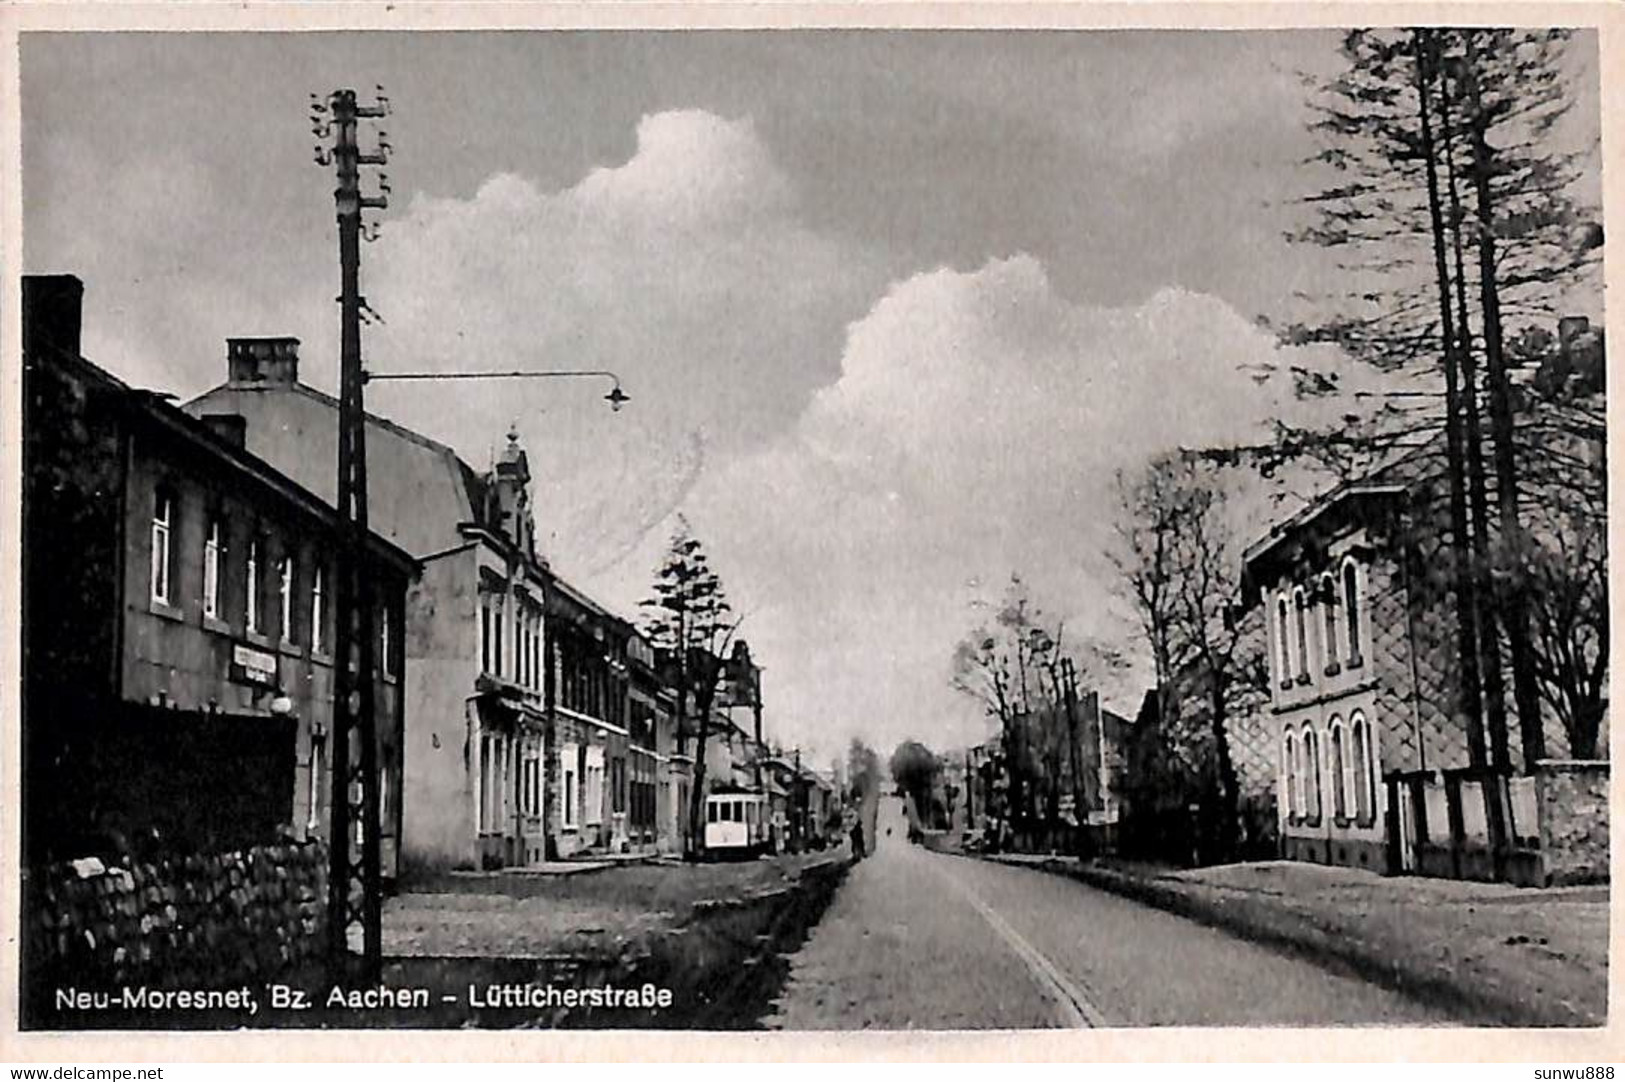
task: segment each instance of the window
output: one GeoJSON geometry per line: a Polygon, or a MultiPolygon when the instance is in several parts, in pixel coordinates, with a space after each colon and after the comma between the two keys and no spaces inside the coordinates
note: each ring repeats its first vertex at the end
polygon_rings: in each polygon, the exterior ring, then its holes
{"type": "Polygon", "coordinates": [[[720,809],[718,804],[713,802],[708,802],[707,807],[707,822],[714,823],[719,820],[720,809]]]}
{"type": "Polygon", "coordinates": [[[532,612],[533,630],[531,646],[532,654],[532,685],[539,689],[543,687],[543,619],[540,611],[536,610],[532,612]]]}
{"type": "Polygon", "coordinates": [[[261,579],[260,575],[261,557],[261,543],[257,538],[249,543],[245,569],[245,589],[246,593],[245,612],[246,627],[249,632],[258,633],[260,628],[261,579]]]}
{"type": "Polygon", "coordinates": [[[489,789],[491,785],[491,748],[489,734],[482,734],[480,740],[479,782],[481,787],[479,807],[479,830],[484,832],[489,830],[489,789]]]}
{"type": "Polygon", "coordinates": [[[1361,660],[1360,640],[1361,630],[1360,593],[1357,566],[1352,557],[1344,562],[1342,575],[1349,664],[1358,665],[1361,660]]]}
{"type": "Polygon", "coordinates": [[[611,760],[611,785],[612,811],[618,814],[624,814],[626,810],[626,762],[624,758],[616,758],[611,760]]]}
{"type": "Polygon", "coordinates": [[[493,671],[491,647],[491,598],[488,593],[482,592],[480,599],[481,633],[481,668],[484,673],[493,671]]]}
{"type": "Polygon", "coordinates": [[[1280,680],[1284,685],[1292,680],[1292,672],[1289,627],[1288,602],[1284,592],[1278,597],[1277,614],[1277,637],[1280,673],[1280,680]]]}
{"type": "Polygon", "coordinates": [[[1340,718],[1334,717],[1329,727],[1330,739],[1330,770],[1333,789],[1333,812],[1336,817],[1346,818],[1348,813],[1348,798],[1352,789],[1352,778],[1351,763],[1345,743],[1343,726],[1340,718]]]}
{"type": "Polygon", "coordinates": [[[490,833],[502,831],[507,817],[508,803],[507,785],[510,774],[507,742],[500,733],[486,732],[481,734],[480,779],[480,831],[490,833]]]}
{"type": "Polygon", "coordinates": [[[294,580],[295,572],[294,559],[286,554],[279,563],[278,590],[280,633],[283,641],[289,643],[294,642],[293,615],[294,580]]]}
{"type": "Polygon", "coordinates": [[[392,611],[387,605],[380,609],[380,665],[382,673],[385,677],[393,677],[395,673],[393,648],[392,621],[392,611]]]}
{"type": "Polygon", "coordinates": [[[390,770],[387,764],[381,764],[378,770],[378,813],[381,833],[387,833],[387,829],[391,821],[390,806],[390,770]]]}
{"type": "Polygon", "coordinates": [[[531,738],[526,740],[521,777],[521,810],[524,815],[532,817],[540,814],[541,778],[541,746],[538,740],[531,738]]]}
{"type": "Polygon", "coordinates": [[[1296,627],[1297,659],[1297,675],[1300,681],[1307,681],[1310,672],[1307,624],[1306,617],[1307,601],[1303,587],[1298,587],[1294,592],[1296,627]]]}
{"type": "Polygon", "coordinates": [[[220,615],[220,560],[222,548],[222,535],[220,522],[216,519],[209,522],[207,535],[205,541],[203,571],[203,615],[210,619],[218,619],[220,615]]]}
{"type": "Polygon", "coordinates": [[[174,501],[172,496],[164,492],[159,492],[156,497],[151,529],[150,580],[151,600],[163,604],[171,603],[171,534],[174,512],[174,501]]]}
{"type": "Polygon", "coordinates": [[[1283,739],[1283,773],[1285,781],[1285,790],[1284,797],[1289,818],[1296,818],[1301,812],[1301,798],[1299,790],[1300,774],[1298,768],[1296,743],[1292,733],[1288,730],[1283,739]]]}
{"type": "Polygon", "coordinates": [[[1376,764],[1372,753],[1370,727],[1363,714],[1357,711],[1353,714],[1351,731],[1353,748],[1352,765],[1357,818],[1364,822],[1370,822],[1375,810],[1375,786],[1376,764]]]}
{"type": "Polygon", "coordinates": [[[605,790],[605,776],[604,749],[600,746],[586,748],[586,764],[584,774],[584,822],[588,825],[599,825],[603,818],[605,790]]]}
{"type": "Polygon", "coordinates": [[[317,830],[319,822],[320,794],[324,777],[322,766],[324,745],[322,741],[313,739],[311,744],[310,763],[310,789],[308,803],[307,831],[313,832],[317,830]]]}
{"type": "Polygon", "coordinates": [[[1336,590],[1332,576],[1328,573],[1322,576],[1319,593],[1320,602],[1324,612],[1324,653],[1327,671],[1336,671],[1339,654],[1337,643],[1336,590]]]}
{"type": "Polygon", "coordinates": [[[311,612],[311,646],[313,652],[322,652],[325,648],[325,570],[319,563],[313,570],[311,612]]]}
{"type": "Polygon", "coordinates": [[[1303,727],[1302,738],[1303,763],[1302,765],[1304,794],[1303,809],[1304,817],[1312,821],[1318,821],[1321,813],[1321,768],[1319,754],[1318,736],[1311,726],[1307,724],[1303,727]]]}
{"type": "Polygon", "coordinates": [[[493,634],[491,664],[490,671],[500,677],[504,672],[504,657],[503,648],[504,598],[500,595],[493,595],[491,599],[492,605],[492,620],[493,634]]]}
{"type": "Polygon", "coordinates": [[[563,780],[561,796],[563,806],[562,811],[563,823],[565,827],[575,827],[577,820],[577,812],[579,767],[579,754],[576,744],[565,744],[561,750],[561,760],[563,780]]]}

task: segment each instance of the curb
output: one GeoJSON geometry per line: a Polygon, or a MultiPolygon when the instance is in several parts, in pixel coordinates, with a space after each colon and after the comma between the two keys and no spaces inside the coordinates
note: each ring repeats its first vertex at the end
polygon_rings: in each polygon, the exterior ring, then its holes
{"type": "Polygon", "coordinates": [[[1241,937],[1325,968],[1354,976],[1434,1007],[1441,1007],[1472,1023],[1507,1026],[1558,1027],[1600,1027],[1607,1024],[1565,1003],[1541,995],[1515,996],[1403,958],[1380,957],[1366,950],[1343,931],[1318,924],[1311,918],[1263,905],[1226,904],[1230,899],[1211,897],[1158,880],[1087,865],[1069,865],[1056,861],[1032,862],[1001,861],[995,856],[970,856],[975,859],[1072,878],[1087,885],[1241,937]]]}

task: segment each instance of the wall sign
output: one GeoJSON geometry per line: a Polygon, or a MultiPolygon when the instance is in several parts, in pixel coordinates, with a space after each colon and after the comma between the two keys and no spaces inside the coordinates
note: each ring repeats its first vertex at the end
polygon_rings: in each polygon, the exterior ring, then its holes
{"type": "Polygon", "coordinates": [[[278,659],[276,654],[237,642],[233,647],[229,678],[235,682],[270,688],[278,687],[278,659]]]}

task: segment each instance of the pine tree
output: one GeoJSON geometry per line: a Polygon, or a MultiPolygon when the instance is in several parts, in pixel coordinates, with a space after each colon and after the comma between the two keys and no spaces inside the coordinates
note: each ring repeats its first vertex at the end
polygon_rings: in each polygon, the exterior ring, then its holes
{"type": "Polygon", "coordinates": [[[688,737],[695,738],[689,814],[690,857],[699,857],[704,849],[706,754],[712,709],[725,665],[724,657],[740,622],[733,617],[719,577],[710,564],[701,542],[693,535],[686,518],[679,516],[677,528],[655,576],[654,596],[644,601],[645,631],[653,645],[670,656],[674,687],[677,694],[677,732],[679,753],[686,753],[688,737]],[[695,717],[691,722],[687,713],[691,706],[695,717]]]}

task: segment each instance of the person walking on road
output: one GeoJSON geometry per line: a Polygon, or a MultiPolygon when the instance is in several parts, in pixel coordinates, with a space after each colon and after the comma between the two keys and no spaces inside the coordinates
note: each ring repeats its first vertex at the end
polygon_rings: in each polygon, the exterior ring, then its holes
{"type": "Polygon", "coordinates": [[[855,819],[850,834],[854,859],[862,859],[865,855],[863,831],[861,819],[855,819]]]}

